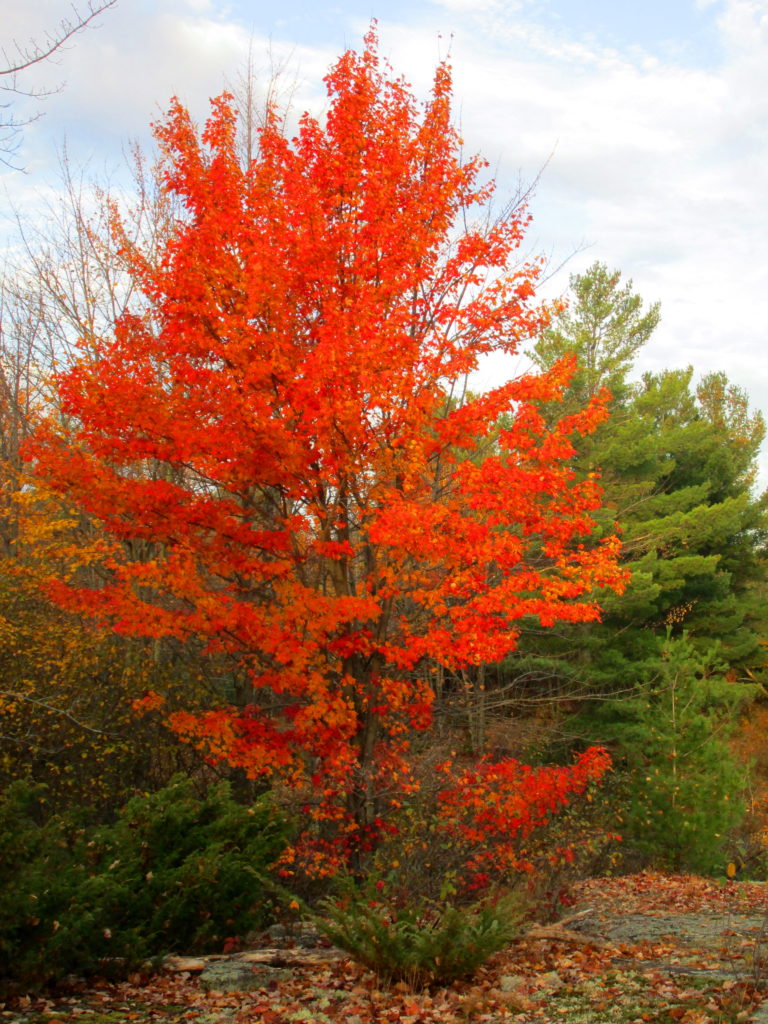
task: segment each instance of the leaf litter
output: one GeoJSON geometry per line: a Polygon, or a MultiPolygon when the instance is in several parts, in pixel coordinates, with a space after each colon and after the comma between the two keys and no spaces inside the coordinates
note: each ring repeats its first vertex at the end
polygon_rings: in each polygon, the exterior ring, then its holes
{"type": "Polygon", "coordinates": [[[115,985],[94,981],[43,999],[26,997],[0,1009],[0,1024],[299,1024],[304,1021],[314,1024],[449,1024],[518,1022],[524,1024],[735,1024],[751,1020],[766,993],[768,965],[763,963],[758,939],[739,940],[740,921],[768,918],[768,887],[761,883],[716,881],[689,876],[666,876],[648,872],[633,876],[590,880],[575,887],[576,906],[592,910],[579,921],[584,934],[581,943],[524,936],[492,959],[471,980],[431,991],[415,992],[402,983],[385,989],[374,975],[345,958],[305,966],[257,991],[226,993],[204,991],[196,975],[188,971],[132,975],[129,980],[115,985]],[[657,917],[679,925],[673,937],[614,943],[610,930],[617,922],[645,916],[649,925],[657,917]],[[686,921],[710,915],[711,934],[697,933],[695,946],[684,940],[686,921]],[[604,941],[592,946],[590,936],[604,941]]]}

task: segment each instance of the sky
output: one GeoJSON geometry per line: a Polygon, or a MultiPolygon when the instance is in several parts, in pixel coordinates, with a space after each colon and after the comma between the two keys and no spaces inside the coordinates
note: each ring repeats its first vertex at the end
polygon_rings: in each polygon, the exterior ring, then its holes
{"type": "MultiPolygon", "coordinates": [[[[26,128],[17,159],[24,170],[0,169],[5,221],[10,224],[13,210],[33,210],[39,194],[56,194],[60,151],[65,143],[72,166],[87,166],[96,174],[117,169],[128,141],[150,142],[148,126],[177,94],[202,120],[210,97],[236,81],[250,58],[265,82],[277,67],[295,108],[321,114],[325,101],[322,78],[335,58],[348,47],[358,48],[372,18],[377,20],[381,52],[424,98],[437,60],[449,55],[454,71],[455,108],[467,149],[488,159],[501,197],[537,180],[527,249],[548,256],[552,275],[543,287],[547,295],[566,293],[570,276],[599,260],[620,271],[648,303],[660,301],[663,320],[639,360],[640,371],[693,366],[697,375],[721,370],[748,392],[753,407],[768,411],[768,0],[343,0],[327,5],[308,0],[121,0],[61,54],[58,64],[31,70],[25,85],[59,90],[36,108],[17,100],[19,117],[36,109],[45,115],[26,128]]],[[[5,49],[43,35],[69,13],[69,0],[35,0],[32,11],[15,0],[0,0],[0,33],[5,49]]],[[[490,363],[483,371],[487,385],[526,366],[520,359],[515,365],[490,363]]],[[[768,454],[764,454],[761,483],[768,486],[768,454]]]]}

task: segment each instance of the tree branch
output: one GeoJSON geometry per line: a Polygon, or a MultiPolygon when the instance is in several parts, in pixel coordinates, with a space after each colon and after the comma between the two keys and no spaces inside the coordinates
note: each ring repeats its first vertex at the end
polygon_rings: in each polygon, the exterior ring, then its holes
{"type": "MultiPolygon", "coordinates": [[[[46,34],[45,40],[41,43],[33,39],[26,48],[13,41],[17,56],[9,58],[5,48],[0,48],[5,63],[5,67],[0,67],[0,76],[13,76],[35,65],[49,60],[75,35],[86,28],[101,14],[116,5],[119,0],[102,0],[98,2],[89,0],[86,12],[82,14],[73,4],[72,16],[61,19],[58,30],[46,34]]],[[[11,85],[0,85],[0,88],[15,92],[19,92],[14,81],[11,85]]],[[[23,93],[28,96],[36,93],[23,93]]]]}

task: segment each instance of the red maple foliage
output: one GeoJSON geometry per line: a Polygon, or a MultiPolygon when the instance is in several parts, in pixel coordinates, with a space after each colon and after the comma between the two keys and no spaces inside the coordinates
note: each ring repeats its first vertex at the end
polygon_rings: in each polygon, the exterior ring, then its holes
{"type": "MultiPolygon", "coordinates": [[[[439,795],[441,830],[452,842],[460,843],[467,849],[466,872],[471,885],[476,888],[500,879],[512,872],[532,872],[534,867],[525,848],[524,840],[570,802],[573,796],[584,793],[591,783],[599,782],[612,765],[605,748],[592,747],[583,752],[571,766],[544,766],[533,768],[510,758],[497,762],[483,760],[477,766],[454,772],[450,763],[440,766],[450,782],[439,795]]],[[[568,847],[564,852],[567,859],[573,858],[572,850],[568,847]]]]}
{"type": "Polygon", "coordinates": [[[381,791],[408,787],[404,755],[410,734],[429,725],[434,665],[452,668],[497,661],[513,650],[524,618],[544,625],[597,619],[595,587],[621,587],[616,538],[589,543],[599,492],[595,479],[577,482],[569,465],[572,435],[590,431],[606,414],[601,398],[549,429],[538,406],[558,400],[573,368],[566,360],[544,374],[518,377],[478,396],[465,393],[466,377],[488,353],[513,353],[547,324],[549,310],[532,302],[539,267],[516,256],[529,218],[520,207],[493,222],[483,214],[493,186],[480,182],[484,161],[464,158],[452,120],[449,65],[438,66],[430,99],[422,108],[379,58],[373,29],[362,53],[344,53],[326,78],[330,103],[323,122],[304,114],[296,139],[287,139],[278,111],[268,110],[255,159],[245,168],[239,160],[232,98],[219,96],[201,134],[177,100],[154,130],[163,154],[162,181],[184,210],[158,260],[143,253],[115,214],[122,252],[144,306],[119,318],[110,336],[84,339],[80,361],[60,376],[58,386],[70,433],[49,422],[29,449],[40,477],[101,524],[114,543],[99,589],[51,584],[56,599],[129,634],[203,640],[210,655],[232,657],[248,675],[252,696],[247,706],[172,718],[176,730],[254,777],[270,773],[314,791],[321,813],[359,828],[372,823],[381,791]]]}

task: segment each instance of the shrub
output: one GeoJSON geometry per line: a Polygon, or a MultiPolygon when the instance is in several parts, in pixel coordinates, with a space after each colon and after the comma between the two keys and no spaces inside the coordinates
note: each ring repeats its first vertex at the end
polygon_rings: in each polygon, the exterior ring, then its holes
{"type": "Polygon", "coordinates": [[[15,989],[36,988],[71,973],[120,975],[145,960],[176,949],[192,952],[220,949],[225,939],[265,925],[271,920],[272,902],[252,868],[266,873],[285,847],[287,827],[266,799],[247,808],[234,802],[226,784],[213,788],[204,799],[196,798],[190,781],[178,779],[158,793],[129,801],[115,824],[92,830],[80,828],[74,819],[54,819],[41,826],[33,819],[39,789],[11,786],[0,806],[0,974],[14,979],[15,989]]]}
{"type": "MultiPolygon", "coordinates": [[[[0,979],[15,979],[25,987],[39,974],[48,971],[47,957],[48,946],[60,924],[70,892],[75,890],[86,875],[72,854],[69,831],[63,819],[53,818],[42,824],[35,820],[45,796],[45,787],[18,781],[9,786],[0,802],[0,979]]],[[[0,994],[12,987],[12,982],[0,980],[0,994]]]]}
{"type": "Polygon", "coordinates": [[[580,880],[609,874],[622,864],[623,836],[611,830],[619,827],[615,804],[616,778],[614,773],[601,784],[599,791],[589,790],[575,799],[570,804],[530,837],[526,844],[526,855],[533,868],[526,878],[526,891],[538,922],[556,920],[572,901],[572,887],[580,880]]]}
{"type": "Polygon", "coordinates": [[[456,768],[446,761],[433,768],[431,789],[427,783],[381,825],[374,848],[360,867],[360,873],[388,879],[389,888],[398,887],[400,899],[442,900],[446,895],[467,902],[492,889],[524,888],[536,903],[536,917],[552,912],[563,888],[598,862],[617,836],[604,830],[604,819],[590,811],[597,804],[593,797],[611,762],[604,751],[593,749],[582,754],[572,766],[526,766],[511,758],[494,762],[486,758],[471,768],[456,768]]]}
{"type": "Polygon", "coordinates": [[[446,769],[447,787],[438,794],[439,828],[446,839],[466,851],[465,870],[475,888],[517,872],[532,874],[537,870],[532,855],[536,836],[563,812],[573,801],[601,781],[612,765],[606,749],[592,747],[580,754],[570,766],[527,766],[512,758],[495,761],[485,759],[475,766],[453,774],[450,764],[446,769]]]}
{"type": "Polygon", "coordinates": [[[510,758],[496,762],[486,759],[471,768],[456,768],[448,761],[436,766],[432,788],[423,787],[393,815],[374,824],[372,849],[357,865],[358,875],[341,879],[338,896],[319,901],[319,915],[309,911],[324,935],[387,982],[404,981],[416,988],[447,983],[472,975],[481,963],[513,939],[534,895],[552,902],[554,885],[579,861],[596,855],[605,838],[586,816],[581,820],[570,806],[574,799],[589,795],[611,766],[606,751],[590,748],[569,767],[545,766],[532,768],[510,758]],[[565,809],[574,828],[572,833],[550,831],[565,809]]]}
{"type": "Polygon", "coordinates": [[[247,808],[233,801],[227,784],[221,784],[200,801],[188,780],[178,779],[157,794],[130,801],[116,825],[98,832],[94,842],[100,856],[100,875],[112,875],[128,899],[120,908],[128,920],[138,920],[154,948],[172,948],[182,941],[186,950],[196,952],[215,947],[227,937],[261,927],[270,917],[272,904],[250,868],[266,871],[282,852],[286,839],[286,827],[266,800],[247,808]]]}
{"type": "Polygon", "coordinates": [[[320,901],[321,917],[315,918],[322,933],[337,946],[348,952],[357,962],[374,971],[384,983],[405,982],[413,988],[443,985],[471,976],[490,956],[504,948],[515,936],[524,913],[521,899],[516,895],[488,895],[465,906],[422,899],[404,903],[388,892],[385,881],[370,878],[362,885],[347,877],[340,886],[338,896],[320,901]]]}

